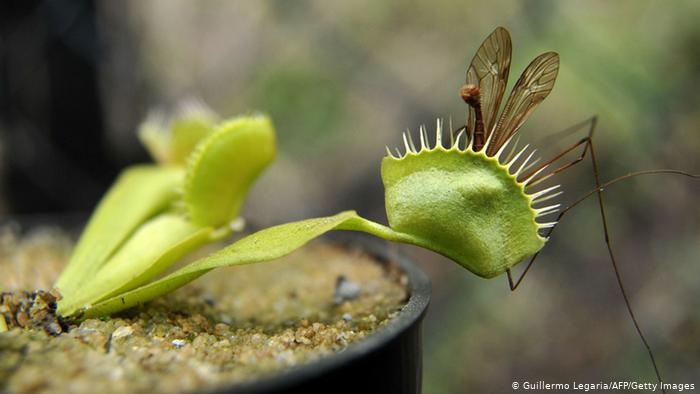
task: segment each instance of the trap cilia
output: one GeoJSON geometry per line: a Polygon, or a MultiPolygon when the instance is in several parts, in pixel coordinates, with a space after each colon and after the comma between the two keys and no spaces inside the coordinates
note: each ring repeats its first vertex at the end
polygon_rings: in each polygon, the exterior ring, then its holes
{"type": "MultiPolygon", "coordinates": [[[[57,312],[62,318],[75,320],[106,316],[144,303],[178,288],[215,268],[270,261],[290,253],[330,230],[360,231],[391,241],[415,245],[442,254],[480,277],[492,278],[506,273],[511,290],[516,290],[563,215],[587,197],[597,196],[604,230],[608,239],[602,188],[625,179],[644,174],[672,173],[695,178],[699,176],[673,170],[657,170],[632,173],[604,183],[600,181],[592,139],[596,118],[587,121],[587,135],[561,153],[541,163],[529,146],[517,147],[513,137],[533,111],[551,92],[559,69],[559,56],[551,51],[534,58],[518,79],[500,112],[511,61],[511,41],[508,31],[498,27],[481,45],[467,70],[466,83],[458,92],[467,105],[467,122],[457,129],[447,128],[438,120],[434,133],[421,126],[417,137],[405,132],[401,149],[389,149],[381,164],[388,226],[365,219],[353,211],[274,226],[244,237],[228,246],[163,276],[178,260],[203,245],[227,238],[245,224],[238,214],[252,183],[275,157],[275,135],[271,120],[260,114],[221,120],[202,105],[188,105],[169,121],[162,116],[150,116],[141,126],[138,134],[157,164],[133,166],[124,170],[96,208],[55,288],[60,294],[57,312]],[[558,186],[544,187],[540,184],[583,160],[588,155],[592,160],[596,187],[565,208],[555,202],[561,192],[558,186]],[[512,279],[511,268],[529,257],[529,261],[517,280],[512,279]],[[579,148],[581,152],[574,160],[565,155],[579,148]]],[[[660,378],[653,356],[630,307],[609,242],[610,258],[630,315],[660,378]]],[[[0,331],[13,323],[11,315],[0,320],[0,331]]]]}

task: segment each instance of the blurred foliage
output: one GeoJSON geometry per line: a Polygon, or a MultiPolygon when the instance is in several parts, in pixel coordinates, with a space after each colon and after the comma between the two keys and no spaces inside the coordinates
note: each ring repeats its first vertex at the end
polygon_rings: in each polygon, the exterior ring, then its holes
{"type": "MultiPolygon", "coordinates": [[[[555,89],[521,130],[521,143],[533,143],[546,157],[577,138],[558,141],[540,139],[596,114],[600,117],[595,139],[603,180],[638,169],[677,168],[700,172],[700,24],[700,3],[696,1],[627,0],[614,2],[504,1],[328,1],[192,2],[181,0],[131,1],[123,3],[101,2],[105,48],[120,48],[128,38],[137,55],[126,65],[117,56],[103,58],[103,98],[112,133],[125,153],[137,143],[133,131],[147,107],[196,94],[222,114],[259,110],[270,111],[280,134],[280,158],[255,189],[243,214],[255,224],[265,225],[353,208],[372,219],[385,221],[379,166],[385,145],[399,146],[401,132],[425,124],[433,128],[436,116],[462,123],[466,111],[457,94],[468,64],[481,41],[499,24],[511,30],[514,48],[510,87],[530,60],[545,50],[557,50],[561,56],[561,68],[555,89]]],[[[504,278],[484,281],[438,256],[410,247],[401,248],[415,257],[432,277],[435,295],[425,325],[425,392],[509,392],[512,380],[564,382],[627,379],[654,380],[652,367],[627,315],[606,254],[596,205],[592,199],[566,217],[521,287],[511,295],[504,278]]],[[[655,352],[665,381],[690,382],[700,374],[698,343],[700,336],[700,287],[694,282],[700,272],[700,213],[697,208],[700,184],[672,177],[647,177],[623,183],[605,191],[612,238],[634,308],[655,352]]],[[[556,178],[565,188],[564,203],[593,187],[590,162],[586,161],[556,178]]]]}
{"type": "Polygon", "coordinates": [[[282,67],[261,75],[256,83],[260,88],[254,92],[251,104],[253,108],[268,114],[274,119],[277,124],[283,125],[288,130],[282,143],[302,154],[322,147],[324,143],[324,138],[330,135],[329,131],[336,128],[342,119],[344,105],[342,92],[332,77],[323,75],[323,70],[304,69],[298,70],[288,67],[282,67]]]}

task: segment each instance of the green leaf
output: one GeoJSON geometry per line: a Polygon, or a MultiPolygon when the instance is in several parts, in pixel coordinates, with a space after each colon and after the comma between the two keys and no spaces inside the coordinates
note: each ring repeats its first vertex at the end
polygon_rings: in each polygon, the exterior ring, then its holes
{"type": "Polygon", "coordinates": [[[70,297],[89,279],[93,278],[106,261],[140,224],[160,211],[164,210],[177,197],[176,188],[182,183],[183,171],[180,167],[135,166],[125,170],[102,199],[89,221],[66,267],[55,285],[64,297],[70,297]]]}
{"type": "MultiPolygon", "coordinates": [[[[184,285],[215,268],[220,267],[255,263],[273,260],[288,254],[301,247],[311,240],[331,230],[342,227],[346,229],[352,229],[357,227],[353,223],[366,221],[352,211],[347,211],[328,217],[311,219],[274,226],[250,235],[219,251],[205,258],[198,260],[179,270],[159,280],[139,288],[117,296],[93,306],[85,311],[85,317],[92,317],[108,315],[138,305],[174,290],[184,285]]],[[[384,227],[384,231],[392,231],[384,227]]]]}
{"type": "Polygon", "coordinates": [[[100,270],[95,277],[86,283],[80,290],[69,297],[64,297],[58,304],[59,313],[64,316],[71,316],[87,305],[93,304],[115,295],[133,289],[146,283],[169,268],[176,261],[189,252],[208,241],[213,228],[201,228],[194,226],[181,216],[170,214],[162,214],[142,225],[100,270]]]}
{"type": "Polygon", "coordinates": [[[273,126],[268,118],[263,116],[247,116],[233,119],[223,123],[208,137],[199,144],[191,156],[187,169],[184,191],[184,200],[190,218],[196,225],[218,227],[236,218],[246,195],[252,184],[257,178],[262,170],[275,158],[275,139],[273,126]]]}

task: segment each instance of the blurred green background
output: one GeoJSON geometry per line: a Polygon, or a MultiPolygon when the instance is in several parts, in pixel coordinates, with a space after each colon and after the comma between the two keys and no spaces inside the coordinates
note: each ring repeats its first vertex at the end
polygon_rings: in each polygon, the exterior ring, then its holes
{"type": "MultiPolygon", "coordinates": [[[[600,118],[595,140],[603,180],[640,169],[675,168],[700,173],[700,3],[696,1],[577,1],[321,1],[195,2],[180,0],[134,1],[98,1],[91,9],[99,49],[92,58],[101,113],[99,146],[107,163],[103,178],[83,173],[99,195],[120,166],[146,159],[134,133],[150,108],[175,105],[182,98],[199,97],[224,116],[258,110],[272,114],[279,136],[279,158],[255,188],[243,213],[255,227],[350,209],[385,223],[379,165],[386,146],[400,146],[400,132],[426,123],[430,130],[438,117],[463,123],[466,108],[457,95],[470,60],[483,39],[499,24],[510,30],[514,46],[510,86],[533,57],[550,49],[560,53],[561,67],[554,91],[521,130],[521,141],[535,144],[546,157],[570,141],[539,141],[544,137],[597,114],[600,118]]],[[[521,287],[511,294],[504,277],[483,281],[442,257],[410,247],[399,248],[414,257],[433,279],[433,301],[425,323],[424,390],[428,393],[477,392],[509,392],[511,381],[586,382],[613,380],[655,381],[650,362],[627,314],[607,256],[595,200],[588,201],[565,218],[521,287]]],[[[634,179],[605,191],[611,235],[632,304],[657,357],[663,377],[670,382],[700,382],[700,265],[700,183],[670,175],[634,179]]],[[[29,122],[41,126],[40,116],[29,111],[4,121],[0,140],[0,174],[11,171],[17,132],[29,122]]],[[[586,161],[556,178],[565,191],[563,202],[570,201],[593,186],[590,162],[586,161]]],[[[42,213],[42,208],[16,208],[9,196],[15,185],[5,182],[0,190],[0,212],[7,215],[42,213]]],[[[30,102],[43,91],[16,83],[21,99],[5,94],[5,105],[30,102]]],[[[35,81],[52,76],[34,62],[38,56],[15,67],[23,70],[34,64],[29,79],[35,81]]],[[[90,205],[76,206],[56,204],[52,209],[90,210],[90,205]]]]}

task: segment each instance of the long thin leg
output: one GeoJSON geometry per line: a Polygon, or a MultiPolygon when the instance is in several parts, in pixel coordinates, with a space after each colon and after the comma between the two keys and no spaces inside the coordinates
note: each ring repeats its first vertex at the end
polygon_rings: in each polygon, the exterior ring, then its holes
{"type": "MultiPolygon", "coordinates": [[[[591,140],[589,138],[588,145],[590,151],[596,186],[596,193],[605,236],[605,240],[608,252],[620,290],[625,302],[626,307],[638,334],[646,349],[655,372],[659,385],[663,382],[651,348],[642,331],[633,311],[626,291],[622,281],[621,277],[613,251],[612,244],[609,234],[602,192],[598,166],[594,148],[591,140]]],[[[665,394],[665,389],[661,391],[665,394]]]]}
{"type": "MultiPolygon", "coordinates": [[[[696,179],[700,179],[700,174],[692,174],[683,171],[668,169],[640,171],[627,174],[611,180],[600,185],[585,194],[562,210],[559,214],[556,220],[556,224],[548,230],[546,237],[549,238],[558,224],[566,213],[591,196],[596,195],[600,197],[602,192],[610,186],[619,182],[638,176],[659,174],[680,175],[696,179]]],[[[607,231],[607,225],[603,209],[602,214],[604,226],[606,230],[606,242],[618,283],[624,298],[627,309],[633,321],[635,327],[649,355],[655,371],[658,380],[661,382],[660,374],[651,349],[646,339],[643,334],[632,310],[617,267],[607,231]]],[[[507,277],[511,291],[513,291],[518,287],[540,253],[538,252],[532,256],[525,269],[521,274],[517,281],[514,282],[510,269],[507,270],[507,277]]],[[[602,199],[599,198],[599,205],[602,205],[602,199]]],[[[665,393],[664,388],[661,392],[665,393]]]]}
{"type": "MultiPolygon", "coordinates": [[[[564,157],[565,155],[585,143],[583,151],[578,157],[562,166],[557,168],[550,173],[542,175],[537,178],[530,180],[527,187],[531,187],[549,177],[554,173],[563,171],[581,162],[585,157],[597,123],[597,117],[593,116],[587,120],[555,134],[557,135],[568,134],[579,130],[586,125],[590,125],[585,137],[564,150],[563,152],[548,160],[524,175],[521,179],[527,179],[539,171],[564,157]]],[[[511,291],[514,291],[522,281],[539,254],[538,252],[532,256],[526,267],[518,279],[514,282],[510,269],[506,270],[509,284],[511,291]]],[[[567,207],[561,210],[555,222],[557,224],[567,211],[575,206],[578,202],[567,207]]],[[[548,230],[546,237],[550,236],[556,226],[556,224],[548,230]]]]}
{"type": "MultiPolygon", "coordinates": [[[[544,237],[549,238],[565,214],[570,210],[585,200],[594,195],[599,191],[603,191],[608,187],[619,182],[638,176],[663,174],[668,175],[679,175],[697,179],[700,179],[700,174],[692,174],[682,171],[670,169],[661,169],[657,170],[650,170],[633,172],[613,179],[604,183],[598,188],[593,189],[588,192],[560,211],[553,226],[549,229],[544,237]]],[[[511,269],[506,270],[511,291],[514,291],[520,284],[539,254],[538,252],[531,257],[526,267],[521,274],[517,281],[513,281],[511,269]]]]}
{"type": "Polygon", "coordinates": [[[586,126],[590,127],[590,123],[594,121],[597,116],[592,116],[592,117],[554,133],[550,133],[545,136],[542,136],[535,141],[533,145],[549,145],[554,141],[559,140],[570,135],[575,134],[586,126]]]}
{"type": "MultiPolygon", "coordinates": [[[[602,192],[605,187],[626,179],[640,175],[665,173],[670,174],[677,174],[695,178],[699,178],[700,176],[687,173],[682,171],[670,170],[660,170],[644,171],[636,173],[631,173],[608,182],[601,185],[597,160],[592,142],[592,137],[596,122],[595,116],[591,121],[591,128],[587,137],[575,144],[563,154],[558,155],[547,164],[551,163],[562,157],[566,153],[585,142],[586,145],[583,152],[579,158],[555,170],[557,172],[563,171],[581,161],[589,149],[592,162],[596,188],[579,199],[561,211],[558,216],[556,222],[558,223],[565,214],[567,212],[584,200],[594,194],[597,196],[598,203],[608,252],[613,268],[619,288],[622,294],[625,304],[636,330],[648,353],[656,374],[658,381],[662,381],[653,353],[642,331],[633,311],[618,268],[616,259],[612,249],[612,243],[609,233],[603,199],[602,192]]],[[[514,282],[511,271],[507,269],[507,276],[510,289],[514,291],[522,281],[539,254],[539,251],[531,259],[517,281],[514,282]]],[[[556,224],[547,232],[547,237],[551,236],[556,224]]],[[[546,176],[540,179],[546,179],[546,176]]]]}
{"type": "Polygon", "coordinates": [[[532,180],[528,183],[528,187],[531,187],[546,180],[552,176],[569,168],[579,163],[584,159],[589,147],[597,122],[597,117],[595,116],[583,122],[570,128],[566,129],[561,132],[557,133],[559,135],[564,134],[569,134],[582,128],[586,125],[590,125],[586,136],[549,160],[543,163],[539,166],[520,176],[519,179],[527,179],[542,169],[559,160],[567,154],[577,148],[583,145],[585,147],[579,157],[557,168],[550,172],[543,174],[532,180]]]}

